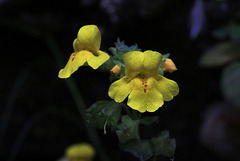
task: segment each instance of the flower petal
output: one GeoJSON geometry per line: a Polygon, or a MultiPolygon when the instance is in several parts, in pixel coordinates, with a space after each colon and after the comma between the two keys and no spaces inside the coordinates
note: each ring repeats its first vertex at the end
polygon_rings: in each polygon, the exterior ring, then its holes
{"type": "Polygon", "coordinates": [[[71,55],[69,60],[65,67],[65,68],[60,70],[59,73],[58,77],[61,78],[69,78],[73,72],[74,73],[80,66],[84,65],[89,58],[93,57],[93,54],[91,52],[84,50],[77,53],[74,53],[71,55]]]}
{"type": "Polygon", "coordinates": [[[142,71],[143,65],[142,66],[144,57],[142,52],[138,51],[131,51],[133,52],[129,52],[123,55],[123,59],[125,66],[125,73],[128,78],[132,78],[136,76],[138,73],[139,75],[139,71],[142,71]]]}
{"type": "Polygon", "coordinates": [[[67,148],[65,151],[66,156],[70,159],[68,160],[80,160],[84,161],[85,159],[90,161],[94,157],[96,152],[95,151],[94,147],[90,144],[86,143],[82,142],[84,143],[77,143],[73,144],[68,147],[67,148]]]}
{"type": "Polygon", "coordinates": [[[148,50],[144,52],[144,60],[143,62],[144,70],[151,73],[155,75],[157,73],[158,73],[159,66],[161,62],[162,58],[163,57],[161,53],[154,51],[148,50]]]}
{"type": "Polygon", "coordinates": [[[81,48],[81,46],[77,38],[73,41],[73,44],[74,52],[79,52],[81,48]]]}
{"type": "Polygon", "coordinates": [[[164,102],[163,99],[162,94],[156,89],[156,85],[157,81],[153,78],[151,77],[146,80],[144,80],[144,81],[138,78],[133,79],[132,82],[132,86],[134,87],[128,98],[128,106],[143,113],[144,111],[152,112],[156,111],[158,108],[162,106],[164,102]]]}
{"type": "Polygon", "coordinates": [[[109,59],[111,57],[106,53],[104,52],[99,50],[97,53],[98,53],[98,56],[92,55],[92,56],[88,58],[87,62],[89,66],[90,66],[94,69],[96,69],[109,59]]]}
{"type": "Polygon", "coordinates": [[[84,26],[79,30],[77,39],[74,40],[73,45],[75,52],[77,52],[81,50],[88,50],[94,54],[94,55],[98,53],[95,53],[100,49],[101,39],[101,35],[100,31],[97,26],[93,25],[88,25],[84,26]]]}
{"type": "Polygon", "coordinates": [[[179,93],[179,89],[178,84],[174,81],[166,78],[160,75],[158,75],[157,80],[157,85],[156,87],[159,92],[163,95],[163,99],[166,101],[168,101],[172,100],[174,96],[175,96],[179,93]]]}
{"type": "Polygon", "coordinates": [[[123,57],[125,68],[126,76],[129,76],[127,77],[132,78],[136,76],[139,72],[143,72],[151,76],[153,75],[157,75],[158,73],[159,66],[162,59],[162,54],[159,53],[154,51],[148,50],[144,52],[136,51],[134,51],[126,53],[123,57]]]}
{"type": "Polygon", "coordinates": [[[111,84],[111,85],[108,92],[109,96],[110,97],[116,101],[117,102],[123,102],[124,100],[129,94],[132,90],[131,83],[129,82],[131,82],[125,75],[124,77],[118,80],[111,84]]]}

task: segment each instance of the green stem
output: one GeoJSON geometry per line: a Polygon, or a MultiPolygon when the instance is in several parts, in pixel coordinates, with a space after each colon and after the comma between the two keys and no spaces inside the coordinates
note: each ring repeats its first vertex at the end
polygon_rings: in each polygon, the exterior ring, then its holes
{"type": "Polygon", "coordinates": [[[133,119],[136,120],[137,120],[141,118],[141,113],[135,110],[133,110],[133,119]]]}
{"type": "MultiPolygon", "coordinates": [[[[25,33],[29,35],[34,36],[43,40],[52,52],[56,60],[59,67],[62,67],[64,64],[63,58],[60,50],[54,38],[51,34],[47,33],[48,34],[44,34],[44,32],[27,24],[25,24],[21,21],[16,20],[12,20],[4,17],[0,17],[0,25],[6,26],[11,28],[17,31],[25,33]]],[[[66,81],[69,91],[70,91],[77,106],[82,119],[84,122],[86,119],[85,112],[86,106],[79,91],[78,92],[76,84],[73,79],[69,79],[66,81]]],[[[108,161],[106,154],[103,149],[101,145],[100,141],[95,129],[90,125],[88,125],[88,127],[85,123],[84,125],[87,130],[87,135],[94,145],[99,153],[100,159],[103,161],[108,161]]],[[[9,117],[10,112],[11,114],[11,109],[5,108],[9,111],[6,112],[9,113],[5,116],[9,117]]],[[[3,128],[4,130],[6,127],[6,125],[4,125],[3,128]]],[[[0,139],[3,138],[4,135],[0,137],[0,139]]],[[[8,122],[6,121],[4,124],[5,124],[8,122]]],[[[17,93],[16,90],[15,93],[17,93]]]]}
{"type": "MultiPolygon", "coordinates": [[[[75,82],[73,78],[70,78],[66,80],[66,82],[67,86],[77,106],[79,112],[83,121],[85,122],[87,119],[85,112],[86,108],[87,108],[75,82]]],[[[108,159],[104,150],[102,146],[99,138],[95,129],[89,124],[84,124],[85,128],[87,129],[87,133],[89,138],[92,142],[96,148],[100,157],[102,161],[106,161],[110,160],[108,159]]],[[[51,35],[47,35],[46,38],[46,43],[52,52],[60,68],[61,67],[62,67],[64,63],[63,58],[61,52],[56,43],[55,39],[51,35]]]]}
{"type": "MultiPolygon", "coordinates": [[[[30,71],[29,67],[27,67],[19,74],[15,81],[13,85],[9,96],[7,101],[6,105],[2,114],[2,119],[0,125],[0,146],[1,146],[3,141],[7,130],[8,124],[10,120],[11,115],[15,104],[18,96],[25,82],[29,76],[30,72],[30,71]]],[[[3,147],[0,147],[0,148],[1,149],[3,147]]]]}
{"type": "Polygon", "coordinates": [[[152,160],[152,161],[156,161],[157,157],[157,154],[155,154],[152,160]]]}
{"type": "Polygon", "coordinates": [[[126,112],[129,116],[130,117],[134,120],[134,116],[133,115],[129,109],[129,107],[127,107],[125,103],[121,103],[122,106],[126,112]]]}
{"type": "Polygon", "coordinates": [[[15,160],[17,155],[19,151],[20,148],[21,150],[21,147],[27,135],[33,126],[36,120],[39,119],[42,114],[40,111],[39,113],[38,113],[32,117],[29,121],[26,122],[21,130],[17,136],[17,137],[13,145],[13,146],[10,151],[9,156],[7,161],[11,161],[15,160]]]}

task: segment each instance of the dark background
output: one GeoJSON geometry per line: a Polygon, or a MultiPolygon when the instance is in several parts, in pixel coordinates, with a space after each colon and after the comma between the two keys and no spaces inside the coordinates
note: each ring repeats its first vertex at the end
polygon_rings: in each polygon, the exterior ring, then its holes
{"type": "MultiPolygon", "coordinates": [[[[84,25],[93,24],[97,25],[101,31],[102,37],[101,50],[109,52],[108,48],[113,46],[118,37],[128,45],[133,45],[137,43],[142,50],[153,50],[163,53],[171,53],[170,57],[176,64],[178,71],[171,74],[167,73],[165,76],[176,81],[181,89],[179,95],[169,102],[165,102],[164,106],[154,113],[145,113],[142,115],[159,116],[159,124],[141,128],[142,138],[155,136],[163,130],[169,130],[171,137],[176,138],[176,144],[175,161],[217,161],[240,160],[237,154],[239,150],[239,137],[237,137],[238,144],[232,145],[231,139],[222,141],[217,135],[225,133],[218,129],[218,121],[203,130],[206,125],[207,118],[214,117],[209,113],[210,105],[219,106],[228,106],[221,103],[223,99],[219,85],[223,67],[219,66],[215,68],[208,68],[199,65],[199,61],[204,52],[220,41],[213,36],[213,31],[235,19],[239,8],[239,1],[222,1],[210,0],[206,1],[168,0],[73,0],[66,1],[25,0],[0,0],[0,55],[1,59],[0,106],[1,118],[0,157],[2,161],[7,160],[56,160],[63,156],[65,148],[74,142],[90,142],[83,126],[83,122],[65,82],[57,77],[59,70],[64,67],[64,63],[59,66],[57,62],[63,60],[65,64],[73,51],[72,44],[80,27],[84,25]],[[53,45],[58,47],[60,55],[54,55],[53,45]]],[[[107,94],[109,84],[109,73],[94,71],[87,67],[82,67],[72,75],[87,106],[101,99],[110,100],[107,94]]],[[[97,130],[102,143],[110,159],[115,161],[136,160],[133,156],[120,150],[118,144],[118,140],[115,134],[109,130],[108,135],[103,135],[103,130],[97,130]]],[[[159,158],[165,160],[170,160],[170,158],[159,158]]],[[[95,160],[100,160],[97,154],[95,160]]]]}

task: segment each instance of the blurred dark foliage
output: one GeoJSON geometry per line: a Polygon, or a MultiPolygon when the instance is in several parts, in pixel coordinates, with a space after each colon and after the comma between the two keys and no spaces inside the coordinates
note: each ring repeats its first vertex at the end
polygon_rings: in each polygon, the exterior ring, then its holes
{"type": "MultiPolygon", "coordinates": [[[[239,111],[233,112],[227,108],[222,110],[223,104],[216,111],[229,111],[219,118],[219,112],[213,116],[209,114],[203,117],[209,105],[223,99],[220,87],[220,79],[223,66],[212,68],[201,67],[198,63],[203,52],[207,51],[214,45],[222,41],[213,36],[214,31],[234,20],[239,23],[240,1],[194,0],[196,1],[136,0],[131,1],[125,0],[73,0],[69,1],[23,0],[0,0],[0,25],[1,81],[0,85],[1,89],[0,97],[1,103],[1,121],[7,122],[5,136],[1,130],[0,160],[11,160],[12,155],[17,160],[56,160],[64,155],[64,149],[72,143],[89,141],[81,119],[71,95],[66,87],[65,80],[58,79],[57,75],[60,68],[57,63],[51,51],[44,40],[44,35],[53,35],[66,63],[69,56],[73,51],[72,44],[80,27],[89,24],[95,24],[100,28],[102,35],[101,49],[107,51],[119,37],[129,45],[137,44],[143,50],[154,50],[163,53],[171,53],[170,57],[176,64],[178,71],[164,76],[176,81],[180,88],[180,94],[172,101],[167,103],[155,113],[143,113],[147,116],[159,116],[159,125],[143,126],[140,130],[144,138],[155,136],[164,130],[169,130],[172,137],[176,138],[176,147],[175,160],[196,161],[211,161],[240,160],[237,154],[239,147],[239,111]],[[225,122],[218,133],[219,126],[214,124],[207,125],[212,131],[207,130],[207,134],[201,131],[209,118],[215,118],[217,124],[225,122]],[[215,133],[229,134],[221,129],[231,130],[235,137],[223,136],[216,137],[215,133]],[[237,144],[233,146],[229,142],[233,142],[237,144]],[[225,144],[220,144],[223,139],[225,144]],[[6,112],[6,108],[11,110],[6,112]]],[[[108,100],[107,90],[110,84],[109,79],[109,73],[94,71],[87,67],[81,67],[73,76],[76,80],[79,89],[88,107],[97,101],[103,99],[108,100]]],[[[99,130],[98,132],[105,149],[111,160],[137,160],[132,156],[119,149],[117,137],[109,131],[107,135],[103,135],[103,131],[99,130]]],[[[169,160],[169,158],[159,158],[159,160],[169,160]]],[[[98,156],[95,160],[99,160],[98,156]]]]}

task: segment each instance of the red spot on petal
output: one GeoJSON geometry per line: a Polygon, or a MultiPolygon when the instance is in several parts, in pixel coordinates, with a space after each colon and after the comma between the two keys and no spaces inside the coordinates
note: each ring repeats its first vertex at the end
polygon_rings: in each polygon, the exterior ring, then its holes
{"type": "Polygon", "coordinates": [[[72,61],[74,61],[76,54],[74,54],[76,53],[72,54],[72,61]]]}
{"type": "Polygon", "coordinates": [[[144,85],[145,89],[148,85],[146,84],[144,85]]]}
{"type": "Polygon", "coordinates": [[[146,89],[144,89],[144,93],[146,93],[146,89]]]}

